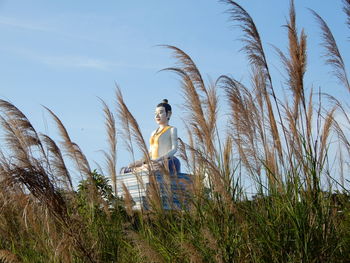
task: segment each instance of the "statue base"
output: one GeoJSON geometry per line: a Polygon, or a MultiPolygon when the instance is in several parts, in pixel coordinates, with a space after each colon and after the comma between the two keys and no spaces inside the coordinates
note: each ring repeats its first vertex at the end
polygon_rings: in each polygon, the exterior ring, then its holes
{"type": "Polygon", "coordinates": [[[147,171],[142,171],[135,173],[128,173],[117,175],[117,191],[116,195],[119,197],[125,198],[124,185],[134,202],[133,209],[138,210],[142,209],[147,210],[151,209],[153,205],[160,205],[164,210],[183,209],[187,209],[190,197],[191,197],[192,181],[191,175],[181,173],[166,175],[157,171],[150,175],[147,171]]]}

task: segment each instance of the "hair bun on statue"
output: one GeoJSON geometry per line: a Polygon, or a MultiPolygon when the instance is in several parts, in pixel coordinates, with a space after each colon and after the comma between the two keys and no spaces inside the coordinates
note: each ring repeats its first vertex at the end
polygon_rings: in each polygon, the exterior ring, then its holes
{"type": "Polygon", "coordinates": [[[172,105],[168,104],[168,100],[167,99],[163,99],[162,102],[157,105],[157,107],[164,107],[166,111],[166,113],[173,111],[171,110],[171,106],[172,105]]]}

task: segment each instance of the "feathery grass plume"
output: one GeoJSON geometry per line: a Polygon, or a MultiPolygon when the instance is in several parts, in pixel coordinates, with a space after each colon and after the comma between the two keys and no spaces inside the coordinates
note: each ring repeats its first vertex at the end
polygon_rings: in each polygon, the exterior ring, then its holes
{"type": "Polygon", "coordinates": [[[293,100],[294,111],[293,115],[296,121],[300,115],[300,109],[299,105],[302,104],[303,110],[305,114],[306,108],[306,103],[303,78],[306,71],[307,58],[306,49],[306,36],[303,29],[298,38],[298,32],[296,26],[296,16],[294,4],[294,1],[290,1],[290,5],[289,20],[287,23],[286,27],[288,31],[289,48],[289,57],[283,54],[283,52],[277,48],[275,48],[279,55],[284,65],[288,75],[288,85],[293,94],[294,102],[293,100]]]}
{"type": "Polygon", "coordinates": [[[9,124],[14,127],[20,132],[22,143],[25,143],[25,145],[28,149],[32,146],[37,146],[39,149],[41,154],[45,156],[43,147],[36,131],[25,115],[16,107],[8,101],[2,100],[0,98],[0,108],[3,113],[6,114],[6,118],[9,124]]]}
{"type": "MultiPolygon", "coordinates": [[[[78,249],[79,253],[89,258],[91,253],[86,250],[82,244],[81,238],[74,228],[72,223],[74,223],[68,215],[66,204],[61,195],[53,186],[43,171],[36,167],[29,168],[24,169],[19,167],[15,167],[10,170],[6,171],[9,177],[12,177],[15,182],[17,187],[22,185],[22,184],[26,186],[26,193],[29,190],[38,201],[33,199],[28,205],[30,206],[37,205],[49,211],[51,216],[49,218],[56,225],[74,239],[73,245],[74,249],[78,249]]],[[[34,213],[35,219],[31,220],[28,224],[24,222],[31,229],[37,233],[41,233],[43,231],[42,227],[45,222],[48,223],[47,219],[40,218],[43,214],[41,211],[34,213]],[[39,228],[36,231],[35,228],[39,228]]],[[[12,205],[18,203],[18,198],[12,202],[12,205]]],[[[41,239],[40,234],[38,234],[39,241],[41,239]]],[[[10,194],[15,194],[12,190],[10,194]]],[[[26,230],[24,231],[29,231],[27,226],[26,230]]],[[[27,215],[24,219],[28,219],[27,215]]],[[[12,218],[13,221],[16,218],[12,218]]]]}
{"type": "Polygon", "coordinates": [[[289,56],[285,55],[282,51],[275,47],[285,67],[288,77],[287,83],[289,88],[292,92],[293,96],[293,103],[291,107],[286,101],[284,108],[289,129],[291,133],[285,132],[286,138],[289,162],[291,171],[295,171],[296,159],[298,163],[303,164],[305,169],[309,168],[305,162],[305,158],[303,149],[309,149],[314,146],[311,129],[313,110],[312,98],[313,92],[311,90],[308,103],[306,99],[304,87],[304,75],[306,71],[307,60],[306,41],[307,37],[302,29],[299,37],[296,25],[296,16],[294,4],[293,0],[290,3],[289,19],[286,26],[288,32],[289,48],[288,46],[289,56]]]}
{"type": "Polygon", "coordinates": [[[298,121],[295,117],[294,112],[295,114],[294,109],[291,109],[289,105],[286,105],[285,110],[285,118],[288,124],[288,129],[289,133],[287,133],[287,141],[290,146],[290,154],[289,158],[292,163],[290,168],[294,168],[294,157],[300,164],[304,163],[303,147],[303,143],[301,139],[302,139],[298,128],[298,121]]]}
{"type": "Polygon", "coordinates": [[[40,167],[34,167],[34,166],[30,168],[14,167],[7,171],[6,172],[16,183],[20,183],[26,186],[27,189],[37,198],[42,202],[46,204],[54,216],[59,220],[66,223],[67,215],[67,209],[66,204],[60,192],[56,190],[45,171],[40,167]]]}
{"type": "Polygon", "coordinates": [[[5,131],[5,139],[7,146],[8,154],[12,154],[12,158],[15,160],[17,165],[21,165],[23,167],[30,167],[34,162],[37,166],[48,164],[47,157],[44,150],[43,146],[37,133],[27,118],[19,109],[9,102],[4,100],[0,100],[0,109],[4,116],[0,116],[0,121],[4,131],[5,131]],[[39,160],[43,160],[42,162],[39,160]]]}
{"type": "MultiPolygon", "coordinates": [[[[57,236],[55,221],[52,215],[44,204],[34,199],[32,195],[28,194],[20,193],[8,189],[0,193],[0,232],[2,243],[2,249],[7,249],[16,255],[20,260],[34,262],[45,261],[47,262],[53,260],[53,257],[56,241],[61,238],[57,236]]],[[[4,261],[0,260],[0,262],[8,262],[4,261]]]]}
{"type": "Polygon", "coordinates": [[[117,86],[116,92],[117,102],[118,107],[117,108],[118,118],[120,119],[122,126],[123,137],[127,139],[130,151],[133,155],[132,141],[135,141],[137,145],[142,152],[145,159],[147,163],[150,163],[150,159],[147,147],[139,126],[136,120],[129,110],[124,101],[120,88],[117,86]]]}
{"type": "Polygon", "coordinates": [[[207,88],[204,82],[199,70],[196,65],[190,57],[190,56],[180,49],[176,47],[168,45],[163,46],[173,51],[174,56],[177,60],[178,66],[162,69],[167,71],[171,71],[179,75],[182,80],[182,86],[185,102],[185,108],[188,113],[190,122],[189,127],[195,135],[202,148],[207,150],[208,155],[212,158],[216,156],[214,139],[217,116],[217,108],[218,100],[215,85],[211,84],[209,88],[207,88]]]}
{"type": "Polygon", "coordinates": [[[326,58],[325,63],[333,68],[332,72],[340,82],[350,93],[350,85],[349,80],[347,75],[345,63],[338,48],[337,43],[330,29],[327,24],[322,18],[322,17],[312,10],[310,10],[315,17],[321,28],[322,34],[322,39],[323,41],[322,46],[324,47],[325,51],[323,56],[326,58]]]}
{"type": "MultiPolygon", "coordinates": [[[[347,161],[350,156],[350,139],[348,135],[350,131],[350,130],[349,126],[344,125],[344,123],[340,123],[337,119],[334,119],[332,125],[333,123],[333,128],[335,131],[337,135],[339,140],[338,151],[338,156],[340,171],[340,177],[341,181],[340,184],[343,190],[347,190],[344,192],[349,192],[344,186],[344,166],[347,165],[347,169],[350,169],[349,162],[347,161]],[[346,153],[348,158],[344,157],[343,150],[346,153]]],[[[349,120],[347,118],[347,124],[350,124],[349,120]]],[[[344,111],[345,116],[348,118],[348,117],[344,111]]],[[[341,108],[343,107],[339,107],[337,108],[341,108]]],[[[342,111],[344,110],[343,108],[342,111]]]]}
{"type": "Polygon", "coordinates": [[[230,15],[233,21],[239,22],[239,27],[245,34],[241,39],[246,45],[242,49],[248,56],[249,62],[257,68],[261,69],[266,75],[264,76],[268,79],[270,79],[268,67],[260,36],[256,26],[252,18],[246,10],[237,3],[231,0],[222,0],[222,2],[227,4],[230,7],[227,11],[230,15]]]}
{"type": "Polygon", "coordinates": [[[280,57],[288,75],[287,84],[293,95],[293,99],[292,110],[287,101],[284,107],[286,112],[289,128],[293,132],[290,134],[284,130],[284,134],[286,137],[286,144],[288,155],[288,160],[291,168],[293,167],[292,154],[296,154],[300,158],[300,152],[297,152],[302,149],[301,142],[299,136],[307,137],[306,144],[311,145],[310,137],[307,134],[307,129],[311,124],[308,118],[308,112],[307,112],[303,78],[306,71],[307,58],[306,49],[306,35],[303,29],[298,38],[298,31],[296,25],[296,14],[293,0],[290,1],[289,16],[286,27],[288,31],[288,48],[289,56],[285,55],[281,50],[275,47],[275,49],[280,57]]]}
{"type": "Polygon", "coordinates": [[[116,175],[117,173],[116,168],[117,152],[117,134],[116,127],[115,118],[113,114],[107,104],[102,100],[101,101],[102,105],[103,103],[103,109],[105,116],[105,124],[107,132],[108,143],[109,147],[109,151],[107,152],[103,151],[106,161],[108,174],[110,177],[112,182],[113,188],[114,193],[117,193],[116,175]]]}
{"type": "Polygon", "coordinates": [[[43,142],[46,146],[48,151],[47,155],[50,165],[50,170],[52,174],[53,180],[59,180],[59,178],[61,178],[60,182],[64,183],[67,189],[71,191],[73,190],[73,186],[71,177],[69,172],[67,168],[63,157],[61,151],[53,139],[48,136],[44,134],[40,134],[43,142]]]}
{"type": "Polygon", "coordinates": [[[257,111],[256,106],[253,100],[251,92],[241,83],[227,76],[220,76],[217,83],[223,86],[231,111],[230,115],[233,117],[230,120],[231,130],[231,135],[237,148],[239,155],[247,169],[251,170],[251,174],[260,174],[260,164],[259,160],[263,158],[259,154],[260,149],[258,147],[259,138],[257,136],[257,129],[256,124],[261,117],[261,112],[257,111]]]}
{"type": "MultiPolygon", "coordinates": [[[[254,117],[255,121],[253,122],[256,127],[256,134],[257,132],[256,140],[257,146],[260,142],[262,145],[262,150],[267,153],[267,148],[271,145],[273,145],[273,142],[270,142],[271,139],[269,135],[271,134],[270,126],[268,120],[265,116],[266,116],[266,104],[264,99],[265,95],[264,94],[266,89],[265,85],[265,81],[261,71],[253,69],[252,75],[251,80],[252,78],[253,94],[253,100],[250,104],[252,105],[251,109],[254,113],[254,117]]],[[[256,154],[260,153],[259,152],[259,148],[255,149],[256,154]]],[[[261,174],[258,171],[257,174],[261,174]]],[[[266,153],[265,156],[266,158],[266,153]]]]}
{"type": "MultiPolygon", "coordinates": [[[[280,173],[280,168],[277,163],[274,152],[273,143],[269,142],[274,139],[266,137],[265,134],[269,134],[269,122],[265,121],[264,111],[265,103],[261,101],[261,95],[256,91],[254,92],[259,94],[254,97],[252,92],[246,88],[243,84],[227,76],[222,76],[217,80],[224,88],[231,110],[232,117],[230,121],[231,128],[230,135],[235,143],[236,148],[241,159],[249,174],[258,184],[262,184],[262,167],[264,166],[265,170],[271,189],[276,186],[281,188],[282,179],[280,173]]],[[[256,75],[253,76],[253,84],[258,86],[258,90],[260,86],[259,77],[256,75]]]]}
{"type": "MultiPolygon", "coordinates": [[[[28,148],[27,148],[25,143],[19,134],[19,131],[14,128],[4,117],[0,116],[0,123],[2,127],[5,132],[5,139],[6,145],[8,150],[11,150],[12,158],[12,164],[15,160],[16,165],[23,167],[30,167],[31,165],[31,158],[32,160],[30,153],[28,153],[28,148]]],[[[3,160],[7,161],[4,157],[3,160]]]]}
{"type": "Polygon", "coordinates": [[[347,151],[348,155],[349,157],[350,155],[350,141],[347,135],[349,131],[349,129],[345,130],[343,125],[336,120],[334,120],[333,123],[333,125],[338,136],[341,142],[341,146],[347,151]]]}
{"type": "Polygon", "coordinates": [[[193,186],[195,187],[194,192],[200,195],[196,197],[203,197],[201,196],[203,189],[203,180],[206,178],[203,178],[203,174],[208,177],[209,184],[210,190],[214,195],[214,199],[216,202],[216,204],[227,209],[232,212],[236,212],[234,201],[235,196],[232,195],[238,190],[234,188],[234,185],[228,185],[225,177],[221,173],[220,169],[215,161],[208,158],[207,157],[206,153],[203,153],[197,149],[187,144],[185,144],[187,150],[191,152],[195,155],[202,169],[198,169],[198,173],[193,174],[194,178],[198,177],[198,182],[193,186]]]}
{"type": "Polygon", "coordinates": [[[45,107],[44,107],[49,113],[55,122],[57,126],[62,139],[63,139],[63,143],[62,144],[65,149],[66,153],[73,161],[78,171],[79,172],[89,178],[91,177],[91,171],[90,166],[85,156],[78,145],[76,143],[72,142],[68,133],[65,127],[61,121],[49,108],[45,107]]]}
{"type": "MultiPolygon", "coordinates": [[[[271,130],[271,134],[273,138],[273,144],[281,162],[283,162],[283,156],[282,147],[274,112],[269,95],[270,92],[275,103],[281,126],[283,126],[282,116],[281,116],[279,104],[273,87],[272,80],[260,36],[256,26],[251,16],[237,3],[231,0],[221,0],[230,6],[227,12],[231,15],[232,20],[237,22],[244,33],[244,35],[240,40],[245,44],[242,49],[247,55],[250,63],[251,63],[253,71],[259,71],[264,81],[263,90],[263,94],[267,109],[271,130]]],[[[282,130],[285,134],[284,128],[282,130]]]]}
{"type": "MultiPolygon", "coordinates": [[[[287,101],[283,107],[285,114],[285,121],[287,125],[288,130],[286,139],[289,146],[288,155],[289,162],[290,166],[287,169],[291,176],[301,176],[298,173],[298,167],[300,166],[304,167],[305,171],[309,168],[306,161],[305,154],[305,149],[309,149],[314,147],[314,137],[312,129],[314,108],[313,99],[313,92],[311,89],[308,99],[308,104],[306,110],[297,110],[301,114],[296,119],[295,112],[295,107],[293,106],[291,107],[287,101]]],[[[321,116],[318,113],[317,120],[320,121],[321,116]]],[[[315,141],[318,142],[318,136],[315,141]]]]}
{"type": "Polygon", "coordinates": [[[341,105],[340,101],[335,98],[335,97],[328,95],[329,99],[334,102],[337,107],[342,113],[345,118],[345,122],[344,123],[339,120],[335,118],[332,123],[334,129],[337,135],[339,140],[339,144],[338,151],[340,153],[341,157],[338,162],[342,161],[340,164],[342,170],[343,168],[344,163],[345,164],[349,165],[350,164],[344,160],[348,159],[344,157],[342,152],[345,150],[349,159],[350,155],[350,139],[348,135],[350,131],[349,125],[350,123],[350,119],[349,115],[343,105],[341,105]]]}
{"type": "Polygon", "coordinates": [[[345,13],[347,16],[347,23],[350,30],[350,0],[343,0],[344,5],[343,9],[345,13]]]}
{"type": "Polygon", "coordinates": [[[320,138],[320,144],[318,156],[319,156],[319,160],[321,165],[324,163],[328,149],[329,145],[328,140],[328,138],[330,134],[334,119],[334,115],[337,108],[337,106],[335,106],[330,110],[328,111],[324,121],[320,138]]]}
{"type": "Polygon", "coordinates": [[[11,157],[17,161],[15,162],[6,162],[6,157],[2,154],[2,170],[7,176],[7,178],[12,178],[14,183],[24,184],[31,192],[35,196],[46,204],[58,218],[65,217],[65,204],[61,196],[56,190],[49,177],[47,170],[49,167],[49,161],[46,155],[41,141],[37,133],[31,124],[22,112],[9,102],[0,99],[0,107],[6,115],[7,119],[1,116],[0,119],[2,125],[6,133],[5,141],[6,140],[9,148],[12,149],[11,157]],[[35,156],[35,152],[31,149],[34,147],[39,148],[39,156],[35,156]]]}
{"type": "Polygon", "coordinates": [[[173,53],[174,57],[178,60],[177,61],[179,68],[186,72],[193,83],[195,88],[200,90],[208,97],[210,96],[209,95],[204,83],[203,79],[199,70],[193,61],[188,54],[187,55],[184,51],[177,47],[169,45],[163,45],[160,47],[164,47],[169,49],[174,52],[173,53]]]}

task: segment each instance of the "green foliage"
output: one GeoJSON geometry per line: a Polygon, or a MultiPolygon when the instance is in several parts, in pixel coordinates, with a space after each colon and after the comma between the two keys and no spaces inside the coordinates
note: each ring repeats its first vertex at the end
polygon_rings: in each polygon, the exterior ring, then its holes
{"type": "Polygon", "coordinates": [[[77,197],[76,199],[78,212],[85,225],[85,233],[98,248],[99,252],[98,258],[104,262],[114,262],[118,257],[121,245],[123,241],[121,237],[123,229],[122,224],[123,220],[126,215],[120,199],[116,198],[113,193],[112,189],[107,178],[100,174],[95,169],[89,178],[81,181],[78,186],[77,197]]]}

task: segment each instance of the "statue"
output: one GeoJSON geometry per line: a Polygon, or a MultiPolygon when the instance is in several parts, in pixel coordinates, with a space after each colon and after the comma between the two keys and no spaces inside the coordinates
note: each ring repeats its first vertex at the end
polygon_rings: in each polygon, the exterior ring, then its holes
{"type": "Polygon", "coordinates": [[[182,209],[186,203],[189,195],[189,191],[192,181],[189,175],[180,173],[180,161],[174,156],[177,151],[178,143],[177,131],[176,127],[170,126],[169,122],[172,112],[171,107],[168,103],[168,100],[165,99],[155,107],[155,120],[159,127],[152,132],[150,139],[150,148],[149,153],[150,161],[140,160],[133,163],[126,167],[122,168],[117,180],[118,195],[123,196],[124,189],[123,185],[126,187],[134,202],[133,209],[149,209],[149,203],[147,198],[149,188],[151,181],[150,176],[154,178],[154,182],[158,185],[160,192],[161,202],[164,209],[182,209]],[[166,176],[163,172],[162,166],[169,171],[170,181],[164,179],[166,176]],[[149,170],[156,172],[150,175],[149,170]]]}
{"type": "MultiPolygon", "coordinates": [[[[176,153],[178,145],[177,138],[178,140],[176,127],[169,126],[169,122],[172,112],[170,104],[168,104],[168,100],[164,99],[161,103],[158,104],[155,110],[155,120],[159,127],[152,132],[150,139],[150,151],[149,151],[151,170],[155,171],[159,170],[162,165],[169,169],[170,174],[175,174],[180,173],[181,166],[179,160],[173,155],[176,153]]],[[[149,169],[148,165],[145,160],[139,160],[132,164],[127,167],[122,168],[121,173],[137,172],[146,171],[149,169]]]]}

